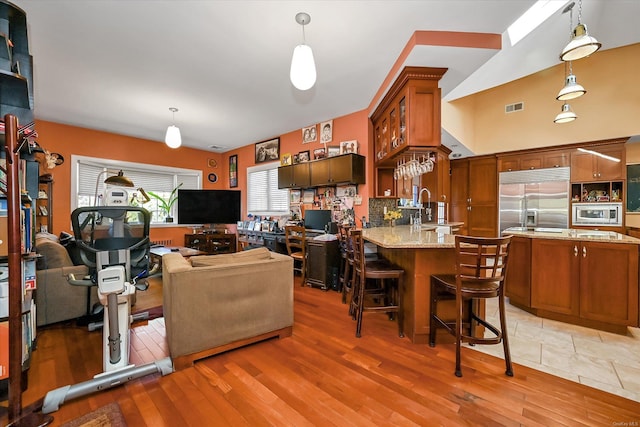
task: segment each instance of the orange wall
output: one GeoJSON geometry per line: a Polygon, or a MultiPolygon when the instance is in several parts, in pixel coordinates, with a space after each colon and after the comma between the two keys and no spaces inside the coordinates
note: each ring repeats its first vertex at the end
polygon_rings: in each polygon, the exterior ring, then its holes
{"type": "MultiPolygon", "coordinates": [[[[175,149],[170,149],[162,142],[147,140],[45,121],[37,120],[38,142],[44,149],[61,154],[65,159],[64,164],[40,173],[51,173],[54,179],[53,202],[54,221],[53,226],[54,233],[58,234],[62,231],[71,231],[70,221],[71,205],[71,154],[101,158],[192,169],[200,169],[203,174],[203,189],[229,189],[229,156],[238,154],[238,188],[246,198],[246,168],[255,165],[255,147],[253,143],[236,150],[222,154],[182,147],[175,149]],[[218,176],[218,180],[214,185],[207,180],[207,175],[214,171],[218,176]],[[207,159],[215,159],[219,165],[215,168],[209,168],[207,159]]],[[[357,139],[360,144],[359,153],[368,157],[368,118],[365,110],[333,119],[333,142],[327,146],[338,146],[340,141],[357,139]]],[[[318,142],[306,144],[302,144],[301,129],[280,136],[280,153],[297,153],[304,150],[312,150],[324,146],[318,142]]],[[[163,226],[151,227],[151,240],[172,240],[175,245],[183,244],[184,234],[190,232],[191,228],[180,226],[163,226]]],[[[363,197],[362,206],[356,206],[356,217],[368,216],[368,185],[360,185],[358,190],[363,197]]],[[[367,174],[367,183],[373,179],[368,169],[367,174]]],[[[246,215],[246,202],[243,198],[243,214],[246,215]]]]}

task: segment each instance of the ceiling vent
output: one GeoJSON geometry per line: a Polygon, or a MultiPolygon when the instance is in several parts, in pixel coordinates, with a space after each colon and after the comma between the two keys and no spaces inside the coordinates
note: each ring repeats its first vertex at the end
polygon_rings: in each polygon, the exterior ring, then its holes
{"type": "Polygon", "coordinates": [[[524,104],[523,102],[519,102],[517,103],[509,104],[505,105],[505,113],[511,113],[521,111],[524,109],[524,104]]]}

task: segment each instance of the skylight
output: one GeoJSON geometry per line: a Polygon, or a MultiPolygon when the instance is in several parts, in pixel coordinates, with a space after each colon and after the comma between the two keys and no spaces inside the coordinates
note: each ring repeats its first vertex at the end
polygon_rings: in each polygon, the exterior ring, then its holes
{"type": "Polygon", "coordinates": [[[508,27],[507,32],[512,46],[514,46],[552,15],[564,6],[567,2],[567,0],[539,0],[531,7],[512,24],[508,27]]]}

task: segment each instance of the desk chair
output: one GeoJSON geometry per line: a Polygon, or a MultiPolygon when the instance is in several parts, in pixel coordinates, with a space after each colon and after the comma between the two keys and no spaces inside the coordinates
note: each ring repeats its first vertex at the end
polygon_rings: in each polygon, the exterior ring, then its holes
{"type": "Polygon", "coordinates": [[[404,273],[403,269],[383,259],[378,259],[366,262],[364,248],[364,240],[362,236],[362,230],[349,230],[353,247],[353,264],[354,270],[352,295],[349,313],[354,315],[357,322],[356,331],[356,337],[361,337],[362,320],[364,311],[379,311],[387,313],[391,320],[396,313],[399,331],[399,337],[404,337],[403,326],[403,300],[404,288],[403,283],[404,273]]]}
{"type": "Polygon", "coordinates": [[[505,359],[507,376],[513,376],[508,340],[505,314],[504,285],[507,269],[508,252],[511,237],[497,238],[481,238],[455,235],[456,274],[436,275],[431,276],[430,328],[429,345],[435,347],[436,329],[443,328],[456,337],[456,361],[455,376],[462,377],[460,349],[463,341],[472,344],[499,344],[502,340],[505,359]],[[474,312],[474,299],[499,298],[499,328],[489,323],[474,312]],[[456,300],[456,320],[445,320],[438,316],[437,311],[438,300],[456,300]],[[489,337],[474,337],[474,330],[477,323],[488,329],[494,335],[489,337]],[[466,302],[469,322],[464,322],[464,306],[466,302]]]}
{"type": "Polygon", "coordinates": [[[306,261],[307,257],[306,250],[306,229],[302,226],[285,226],[285,236],[288,255],[294,259],[294,272],[299,271],[302,277],[302,281],[301,285],[304,286],[306,279],[306,261]],[[299,263],[299,267],[296,267],[296,263],[299,263]]]}

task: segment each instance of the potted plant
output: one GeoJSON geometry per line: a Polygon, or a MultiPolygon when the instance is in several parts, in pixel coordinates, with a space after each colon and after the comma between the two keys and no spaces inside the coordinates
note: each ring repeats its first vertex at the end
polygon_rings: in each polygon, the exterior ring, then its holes
{"type": "Polygon", "coordinates": [[[171,217],[171,211],[172,207],[177,200],[178,196],[177,190],[184,184],[181,183],[173,189],[168,197],[166,199],[158,194],[151,191],[146,191],[150,196],[158,201],[158,205],[161,210],[166,214],[165,218],[165,222],[169,223],[173,223],[173,217],[171,217]]]}

